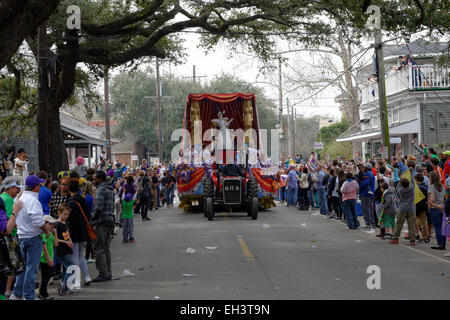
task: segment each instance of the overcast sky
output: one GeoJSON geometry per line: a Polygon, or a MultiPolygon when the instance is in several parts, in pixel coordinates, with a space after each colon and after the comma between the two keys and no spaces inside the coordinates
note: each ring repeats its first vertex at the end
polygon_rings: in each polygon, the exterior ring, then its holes
{"type": "MultiPolygon", "coordinates": [[[[218,45],[215,50],[205,54],[204,49],[197,47],[198,43],[199,35],[195,34],[182,34],[186,39],[185,46],[189,48],[185,51],[188,55],[186,63],[178,66],[170,66],[164,63],[161,67],[162,72],[171,72],[175,74],[187,77],[192,77],[193,73],[193,65],[196,65],[196,76],[207,76],[196,79],[200,81],[210,81],[216,76],[225,73],[231,74],[241,78],[260,87],[264,90],[266,96],[271,99],[278,105],[278,88],[273,85],[261,83],[262,82],[273,82],[278,83],[278,71],[269,79],[265,78],[259,74],[258,69],[259,62],[253,58],[243,54],[237,54],[233,58],[229,58],[230,50],[223,44],[218,45]]],[[[296,109],[297,115],[303,114],[306,118],[315,115],[320,115],[326,117],[340,118],[340,112],[336,103],[334,103],[334,97],[339,94],[336,90],[329,88],[317,95],[315,101],[309,100],[299,103],[301,100],[315,92],[302,95],[295,94],[295,92],[289,94],[285,91],[282,95],[289,98],[291,106],[297,103],[296,109]]],[[[290,64],[295,60],[295,56],[300,53],[291,53],[284,56],[289,58],[290,64]]],[[[284,99],[283,111],[286,112],[286,100],[284,99]]],[[[286,66],[282,66],[282,70],[288,71],[286,66]]],[[[280,50],[286,50],[286,47],[280,47],[280,50]]]]}

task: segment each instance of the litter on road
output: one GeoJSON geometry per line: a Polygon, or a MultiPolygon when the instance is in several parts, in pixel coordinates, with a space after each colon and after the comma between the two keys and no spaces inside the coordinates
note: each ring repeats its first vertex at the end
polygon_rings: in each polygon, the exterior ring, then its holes
{"type": "Polygon", "coordinates": [[[217,249],[217,246],[213,247],[204,247],[209,250],[213,250],[217,249]]]}
{"type": "Polygon", "coordinates": [[[193,254],[197,251],[194,249],[189,247],[187,248],[185,253],[189,254],[193,254]]]}
{"type": "Polygon", "coordinates": [[[134,272],[133,274],[129,269],[124,269],[121,275],[121,277],[131,276],[135,276],[134,272]]]}
{"type": "Polygon", "coordinates": [[[180,276],[187,277],[193,277],[197,276],[197,274],[193,274],[185,273],[180,276]]]}
{"type": "Polygon", "coordinates": [[[267,224],[263,224],[262,227],[263,229],[267,229],[271,226],[267,224]]]}

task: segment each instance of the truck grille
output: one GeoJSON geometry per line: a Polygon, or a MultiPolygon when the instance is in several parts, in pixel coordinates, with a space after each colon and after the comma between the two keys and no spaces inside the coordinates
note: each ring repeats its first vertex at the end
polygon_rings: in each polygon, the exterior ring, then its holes
{"type": "Polygon", "coordinates": [[[241,200],[241,186],[240,179],[225,179],[224,182],[223,192],[224,194],[224,203],[227,204],[240,204],[241,200]]]}

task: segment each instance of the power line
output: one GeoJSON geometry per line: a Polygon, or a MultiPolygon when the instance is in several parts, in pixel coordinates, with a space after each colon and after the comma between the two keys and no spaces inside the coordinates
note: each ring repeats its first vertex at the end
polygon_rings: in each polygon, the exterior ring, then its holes
{"type": "MultiPolygon", "coordinates": [[[[360,56],[348,69],[344,71],[337,77],[331,81],[325,86],[319,90],[312,94],[306,98],[303,99],[299,102],[291,106],[295,106],[305,101],[310,99],[315,96],[319,93],[321,92],[331,85],[337,80],[341,77],[346,73],[351,71],[355,71],[351,69],[354,67],[354,66],[364,55],[371,47],[368,47],[360,56]]],[[[359,67],[357,70],[360,69],[359,67]]]]}

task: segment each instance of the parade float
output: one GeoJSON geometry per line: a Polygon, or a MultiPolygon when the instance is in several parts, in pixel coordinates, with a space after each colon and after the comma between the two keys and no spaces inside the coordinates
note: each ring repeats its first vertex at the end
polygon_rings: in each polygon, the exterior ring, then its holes
{"type": "MultiPolygon", "coordinates": [[[[180,156],[175,172],[177,183],[177,190],[180,201],[179,208],[186,210],[199,210],[208,215],[208,207],[229,203],[229,197],[237,197],[225,193],[230,191],[230,186],[224,186],[223,166],[231,163],[237,164],[244,174],[241,184],[241,188],[236,188],[241,192],[239,205],[229,205],[227,208],[240,207],[249,213],[255,215],[255,207],[262,209],[270,208],[275,206],[274,199],[276,188],[276,180],[274,175],[266,175],[256,154],[261,153],[263,144],[259,129],[260,128],[254,93],[233,93],[231,94],[190,94],[187,98],[183,120],[183,127],[186,131],[182,138],[180,156]],[[217,141],[217,133],[219,133],[221,141],[217,141]]],[[[227,177],[228,183],[238,183],[231,181],[231,177],[227,177]]]]}

